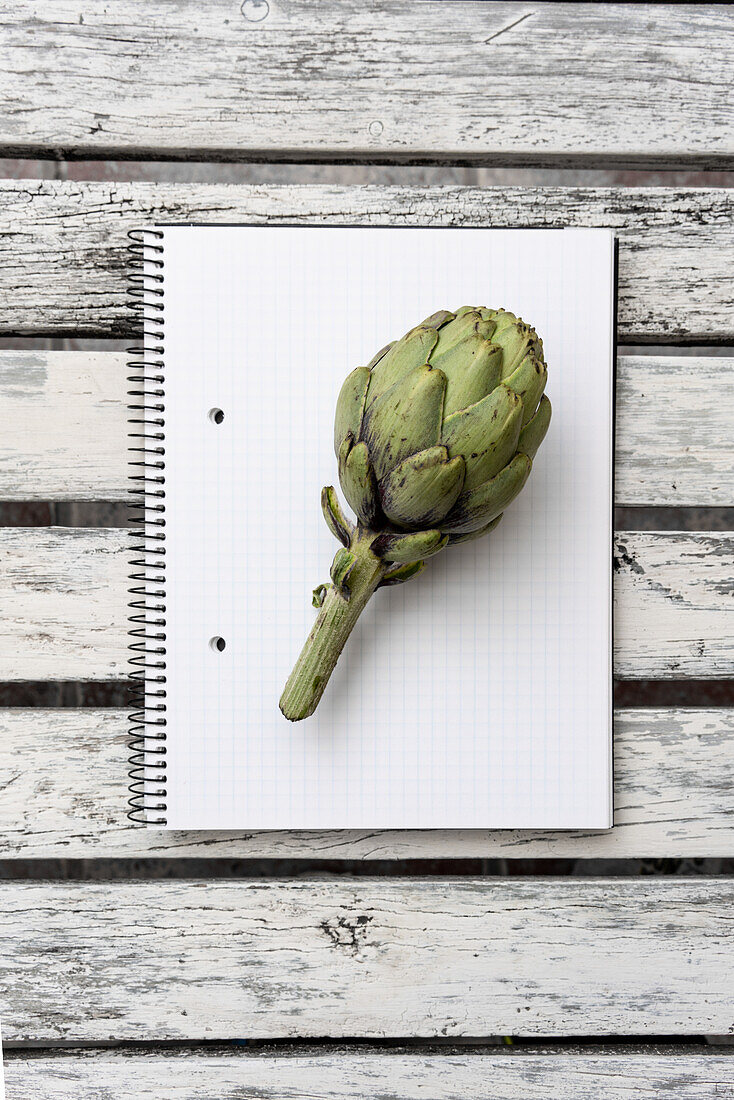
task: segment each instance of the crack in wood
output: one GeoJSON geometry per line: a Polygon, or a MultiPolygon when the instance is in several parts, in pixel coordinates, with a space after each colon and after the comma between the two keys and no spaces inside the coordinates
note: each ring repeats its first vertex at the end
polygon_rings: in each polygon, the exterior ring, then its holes
{"type": "Polygon", "coordinates": [[[517,26],[532,16],[536,14],[535,12],[530,12],[525,14],[513,22],[490,36],[484,40],[484,44],[487,45],[517,26]]]}

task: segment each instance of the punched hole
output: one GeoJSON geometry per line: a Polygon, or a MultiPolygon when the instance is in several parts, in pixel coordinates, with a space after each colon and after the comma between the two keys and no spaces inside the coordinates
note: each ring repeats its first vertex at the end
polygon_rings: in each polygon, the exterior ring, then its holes
{"type": "Polygon", "coordinates": [[[221,653],[226,648],[226,643],[223,637],[219,636],[215,636],[210,639],[209,644],[210,647],[213,651],[221,653]]]}
{"type": "Polygon", "coordinates": [[[224,411],[220,408],[213,408],[209,410],[208,415],[209,420],[213,423],[219,425],[223,422],[224,418],[224,411]]]}

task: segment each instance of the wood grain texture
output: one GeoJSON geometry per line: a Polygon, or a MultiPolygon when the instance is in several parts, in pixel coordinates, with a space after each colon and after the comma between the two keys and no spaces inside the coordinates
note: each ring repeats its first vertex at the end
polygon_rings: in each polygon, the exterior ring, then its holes
{"type": "Polygon", "coordinates": [[[723,709],[631,710],[616,712],[614,725],[615,827],[612,831],[588,832],[387,830],[272,832],[179,832],[141,829],[127,822],[127,714],[122,710],[14,709],[0,711],[0,858],[187,857],[353,859],[370,860],[438,858],[505,857],[514,858],[727,857],[734,848],[734,711],[723,709]]]}
{"type": "Polygon", "coordinates": [[[721,1100],[734,1093],[734,1057],[725,1053],[616,1054],[480,1053],[343,1053],[249,1054],[243,1051],[126,1053],[122,1051],[98,1050],[50,1053],[17,1050],[6,1054],[6,1078],[9,1100],[161,1100],[163,1095],[169,1100],[300,1100],[494,1100],[618,1100],[654,1098],[658,1100],[721,1100]]]}
{"type": "Polygon", "coordinates": [[[354,0],[315,5],[303,0],[209,0],[205,5],[193,0],[116,0],[115,5],[89,5],[83,12],[70,0],[39,8],[32,0],[14,0],[1,6],[3,92],[0,114],[1,155],[96,157],[154,157],[460,162],[497,164],[727,166],[734,161],[731,84],[734,20],[725,5],[670,5],[652,13],[647,5],[432,2],[384,0],[366,5],[354,0]]]}
{"type": "Polygon", "coordinates": [[[618,361],[616,395],[615,496],[617,504],[665,506],[734,506],[734,433],[732,429],[732,411],[734,407],[734,358],[619,356],[618,361]]]}
{"type": "MultiPolygon", "coordinates": [[[[9,585],[0,622],[0,681],[35,680],[113,680],[127,677],[129,533],[116,529],[40,528],[0,528],[0,548],[9,585]]],[[[729,533],[624,532],[616,535],[614,563],[615,631],[615,675],[619,678],[714,678],[734,675],[734,583],[734,537],[729,533]]]]}
{"type": "Polygon", "coordinates": [[[0,500],[61,500],[76,501],[99,500],[128,501],[128,403],[127,358],[125,354],[84,352],[0,351],[0,415],[3,427],[0,443],[0,500]]]}
{"type": "Polygon", "coordinates": [[[614,542],[614,673],[619,678],[643,678],[729,677],[734,673],[734,537],[728,533],[625,533],[616,534],[614,542]]]}
{"type": "Polygon", "coordinates": [[[66,1041],[348,1037],[659,1034],[720,1034],[731,1029],[734,964],[731,940],[734,881],[727,879],[422,879],[333,879],[317,880],[0,883],[0,966],[4,975],[3,1034],[5,1041],[66,1041]]]}
{"type": "MultiPolygon", "coordinates": [[[[0,500],[89,500],[122,501],[128,499],[127,367],[125,354],[89,352],[32,352],[0,351],[0,407],[4,428],[0,442],[0,500]]],[[[622,356],[618,357],[616,421],[617,429],[615,494],[619,505],[734,505],[734,437],[731,431],[731,410],[734,406],[734,358],[622,356]]]]}
{"type": "Polygon", "coordinates": [[[83,680],[126,679],[129,671],[127,645],[129,536],[126,531],[111,529],[37,528],[0,528],[0,550],[9,587],[4,599],[4,614],[0,622],[0,680],[78,679],[83,680]]]}
{"type": "Polygon", "coordinates": [[[734,194],[728,189],[630,188],[524,188],[277,186],[87,183],[4,181],[0,186],[0,293],[5,298],[0,332],[60,335],[129,335],[134,329],[126,292],[126,231],[150,222],[229,222],[327,224],[529,227],[602,226],[613,228],[619,238],[618,337],[628,343],[712,343],[734,339],[734,289],[731,278],[731,255],[734,248],[734,194]]]}

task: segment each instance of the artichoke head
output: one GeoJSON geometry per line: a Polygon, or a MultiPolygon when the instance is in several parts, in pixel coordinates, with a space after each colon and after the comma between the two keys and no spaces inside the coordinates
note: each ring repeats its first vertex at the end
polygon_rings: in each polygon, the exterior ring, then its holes
{"type": "Polygon", "coordinates": [[[523,488],[550,421],[551,405],[544,393],[547,375],[542,342],[535,330],[511,313],[501,309],[463,307],[455,312],[441,310],[380,351],[367,366],[355,369],[345,380],[337,402],[334,443],[342,489],[361,526],[384,534],[374,549],[386,560],[417,561],[451,544],[477,537],[496,526],[504,510],[523,488]]]}

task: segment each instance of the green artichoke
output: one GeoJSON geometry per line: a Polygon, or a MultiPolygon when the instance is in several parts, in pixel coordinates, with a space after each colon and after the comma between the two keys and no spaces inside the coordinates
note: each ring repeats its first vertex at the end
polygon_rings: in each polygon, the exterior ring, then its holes
{"type": "Polygon", "coordinates": [[[354,623],[377,587],[401,583],[421,571],[427,559],[448,545],[477,538],[495,527],[528,478],[533,459],[547,431],[552,409],[544,390],[547,376],[541,341],[534,329],[508,311],[465,306],[454,312],[441,310],[380,351],[366,367],[359,367],[346,378],[337,402],[334,443],[342,489],[359,522],[355,525],[345,518],[333,487],[322,490],[322,508],[331,532],[343,543],[330,569],[332,583],[315,589],[313,602],[321,611],[281,696],[280,709],[293,722],[313,714],[354,623]]]}

